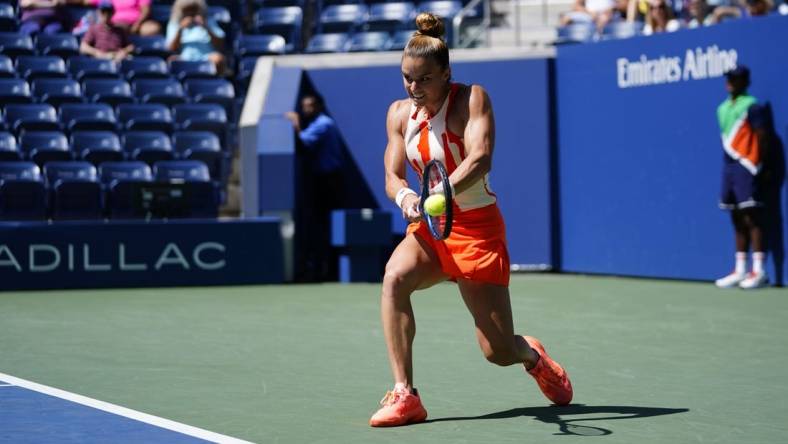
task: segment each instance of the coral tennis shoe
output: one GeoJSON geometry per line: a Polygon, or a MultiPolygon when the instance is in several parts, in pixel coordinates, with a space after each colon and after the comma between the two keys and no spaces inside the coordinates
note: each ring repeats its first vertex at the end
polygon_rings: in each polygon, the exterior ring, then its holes
{"type": "Polygon", "coordinates": [[[427,413],[421,402],[420,398],[416,389],[409,393],[406,389],[396,389],[392,391],[388,391],[380,403],[382,407],[372,416],[369,422],[370,426],[375,427],[387,427],[398,426],[426,421],[427,413]]]}
{"type": "Polygon", "coordinates": [[[568,376],[563,368],[557,363],[551,359],[538,339],[528,336],[523,336],[526,341],[540,356],[540,358],[532,369],[526,370],[530,375],[534,377],[538,385],[545,396],[556,405],[566,405],[571,402],[573,395],[573,390],[568,376]]]}

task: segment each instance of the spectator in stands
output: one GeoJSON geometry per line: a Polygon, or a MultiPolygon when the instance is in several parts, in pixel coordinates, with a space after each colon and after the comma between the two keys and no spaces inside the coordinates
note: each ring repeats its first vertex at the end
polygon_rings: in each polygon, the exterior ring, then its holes
{"type": "Polygon", "coordinates": [[[688,7],[688,11],[690,19],[687,23],[687,28],[695,28],[712,25],[712,24],[717,23],[712,9],[705,0],[691,0],[688,7]]]}
{"type": "Polygon", "coordinates": [[[68,31],[68,27],[69,17],[65,9],[66,0],[19,0],[19,8],[21,12],[19,32],[26,35],[31,35],[39,33],[52,34],[68,31]]]}
{"type": "Polygon", "coordinates": [[[741,65],[726,74],[726,86],[729,96],[717,109],[717,116],[721,132],[724,154],[720,208],[731,211],[731,218],[735,233],[736,254],[734,272],[714,282],[720,288],[740,287],[746,289],[761,287],[769,282],[764,268],[765,256],[765,245],[763,224],[764,162],[767,157],[768,143],[767,124],[763,107],[758,105],[756,97],[748,95],[747,90],[750,83],[750,70],[746,67],[741,65]],[[752,246],[752,272],[746,273],[747,253],[752,246]]]}
{"type": "Polygon", "coordinates": [[[114,7],[111,1],[105,1],[99,5],[98,22],[90,26],[87,32],[83,37],[80,47],[80,53],[99,58],[110,59],[117,61],[124,59],[134,50],[134,46],[130,41],[128,31],[126,28],[113,24],[111,20],[114,13],[114,7]]]}
{"type": "Polygon", "coordinates": [[[593,22],[596,26],[598,30],[602,30],[611,20],[614,14],[615,0],[575,0],[573,8],[569,13],[564,14],[561,18],[561,25],[564,26],[574,23],[582,23],[593,22]]]}
{"type": "Polygon", "coordinates": [[[307,178],[309,196],[307,200],[309,209],[313,212],[308,230],[308,247],[305,279],[321,281],[334,278],[336,261],[330,247],[330,212],[334,209],[343,208],[345,187],[343,169],[345,163],[341,138],[335,121],[325,113],[324,99],[316,92],[303,97],[301,101],[301,113],[289,112],[285,115],[291,122],[298,135],[307,168],[307,178]]]}
{"type": "Polygon", "coordinates": [[[718,6],[714,12],[718,22],[728,18],[753,17],[764,16],[770,14],[774,5],[772,0],[741,0],[741,6],[718,6]]]}
{"type": "Polygon", "coordinates": [[[219,73],[223,73],[225,68],[225,57],[221,52],[223,48],[225,34],[212,17],[207,17],[207,6],[204,0],[176,0],[172,8],[170,19],[167,26],[166,39],[169,49],[177,54],[174,58],[190,61],[208,60],[214,63],[219,73]]]}
{"type": "MultiPolygon", "coordinates": [[[[151,19],[151,0],[111,0],[114,6],[115,12],[112,18],[112,24],[127,28],[130,33],[143,36],[149,36],[161,34],[161,26],[155,21],[151,19]]],[[[84,4],[90,6],[98,6],[105,0],[84,0],[84,4]]]]}
{"type": "Polygon", "coordinates": [[[648,4],[648,11],[646,15],[646,22],[643,31],[644,36],[662,32],[673,32],[680,29],[681,25],[679,21],[675,19],[673,10],[666,0],[650,0],[648,4]]]}

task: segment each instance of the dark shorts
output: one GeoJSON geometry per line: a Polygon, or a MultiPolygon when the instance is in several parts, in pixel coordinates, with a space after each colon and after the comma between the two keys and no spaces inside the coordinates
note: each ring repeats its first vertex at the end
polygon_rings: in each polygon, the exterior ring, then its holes
{"type": "Polygon", "coordinates": [[[738,163],[726,163],[723,168],[721,192],[719,205],[721,209],[730,209],[728,210],[756,207],[763,205],[759,190],[758,181],[758,177],[753,175],[738,163]]]}

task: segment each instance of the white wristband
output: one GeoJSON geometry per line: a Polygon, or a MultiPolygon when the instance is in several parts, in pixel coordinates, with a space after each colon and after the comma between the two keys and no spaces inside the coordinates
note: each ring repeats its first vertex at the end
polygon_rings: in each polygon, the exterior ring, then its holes
{"type": "Polygon", "coordinates": [[[403,187],[397,193],[395,198],[395,202],[398,207],[402,208],[402,202],[406,196],[411,194],[416,195],[418,194],[413,190],[409,188],[405,187],[403,187]]]}

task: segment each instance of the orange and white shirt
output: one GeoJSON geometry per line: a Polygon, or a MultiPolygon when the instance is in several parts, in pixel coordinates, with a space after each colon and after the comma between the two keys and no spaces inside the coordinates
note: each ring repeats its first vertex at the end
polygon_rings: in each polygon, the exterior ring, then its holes
{"type": "MultiPolygon", "coordinates": [[[[431,160],[437,159],[443,163],[450,176],[467,155],[462,136],[452,133],[448,127],[448,116],[459,88],[459,84],[452,84],[451,89],[440,109],[434,116],[429,116],[425,109],[411,104],[410,112],[405,137],[406,151],[408,162],[420,178],[426,164],[431,160]]],[[[455,203],[460,211],[464,211],[483,207],[496,203],[496,198],[489,186],[489,173],[464,191],[454,196],[455,203]]]]}

